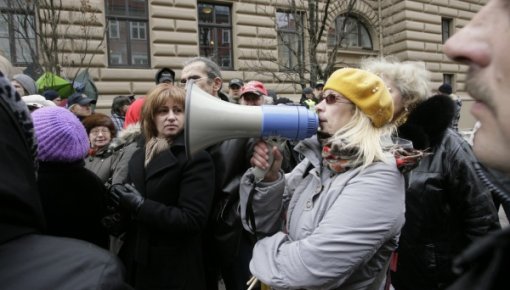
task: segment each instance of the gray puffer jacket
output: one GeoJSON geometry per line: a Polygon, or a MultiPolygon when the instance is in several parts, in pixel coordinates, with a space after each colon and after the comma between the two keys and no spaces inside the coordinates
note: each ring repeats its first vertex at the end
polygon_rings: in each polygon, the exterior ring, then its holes
{"type": "MultiPolygon", "coordinates": [[[[257,233],[269,235],[258,241],[254,248],[250,268],[251,272],[261,281],[277,289],[373,289],[382,287],[382,280],[377,279],[378,275],[384,275],[391,252],[396,248],[399,234],[404,221],[404,179],[394,163],[376,162],[363,169],[357,168],[338,174],[322,167],[321,148],[315,138],[310,138],[298,144],[295,149],[304,155],[305,159],[290,173],[271,183],[262,182],[256,185],[252,205],[257,233]]],[[[246,209],[252,184],[251,169],[243,177],[241,184],[241,215],[245,229],[252,231],[246,220],[246,209]]]]}

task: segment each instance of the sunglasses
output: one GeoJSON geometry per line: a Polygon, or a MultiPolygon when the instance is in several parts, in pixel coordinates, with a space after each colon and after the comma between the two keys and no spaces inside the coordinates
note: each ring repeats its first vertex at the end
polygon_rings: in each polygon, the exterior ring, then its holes
{"type": "Polygon", "coordinates": [[[325,100],[327,104],[331,105],[332,104],[339,103],[350,104],[354,104],[348,100],[345,99],[332,94],[328,94],[328,95],[324,97],[324,101],[325,100]]]}

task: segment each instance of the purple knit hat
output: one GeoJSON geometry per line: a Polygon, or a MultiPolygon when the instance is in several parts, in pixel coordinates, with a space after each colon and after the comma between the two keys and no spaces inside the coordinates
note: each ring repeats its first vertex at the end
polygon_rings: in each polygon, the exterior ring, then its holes
{"type": "Polygon", "coordinates": [[[89,140],[85,129],[76,116],[67,109],[60,107],[45,107],[35,110],[32,114],[36,137],[38,141],[38,159],[41,161],[64,162],[72,162],[84,159],[89,149],[89,140]]]}

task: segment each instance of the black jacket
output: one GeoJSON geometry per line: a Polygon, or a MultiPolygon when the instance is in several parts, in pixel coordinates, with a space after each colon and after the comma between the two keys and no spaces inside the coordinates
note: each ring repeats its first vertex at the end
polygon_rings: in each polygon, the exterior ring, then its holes
{"type": "Polygon", "coordinates": [[[478,179],[473,165],[476,161],[469,145],[457,132],[448,128],[453,114],[453,102],[449,97],[435,96],[422,103],[412,111],[407,122],[399,128],[399,136],[412,141],[416,149],[427,149],[431,154],[425,157],[407,176],[408,186],[406,193],[406,221],[401,234],[398,252],[398,261],[396,273],[392,273],[392,282],[396,289],[443,289],[454,281],[456,277],[452,270],[452,259],[475,240],[499,228],[498,216],[488,189],[478,179]]]}
{"type": "Polygon", "coordinates": [[[205,283],[202,253],[202,234],[207,222],[213,198],[214,182],[214,168],[210,155],[203,151],[196,154],[188,160],[185,153],[182,134],[172,144],[171,148],[155,156],[144,171],[145,147],[135,152],[129,164],[129,174],[128,178],[146,199],[134,221],[127,232],[125,242],[119,253],[127,268],[129,282],[137,289],[205,289],[205,283]]]}
{"type": "Polygon", "coordinates": [[[38,233],[44,231],[44,219],[37,189],[33,151],[35,144],[33,137],[33,126],[27,109],[19,105],[23,103],[8,81],[0,73],[0,173],[0,232],[0,284],[3,289],[131,289],[123,281],[121,265],[117,259],[106,251],[86,242],[72,239],[47,236],[38,233]]]}
{"type": "Polygon", "coordinates": [[[92,172],[85,168],[83,160],[73,163],[58,163],[42,162],[39,164],[38,181],[37,181],[47,225],[47,229],[45,233],[56,236],[68,237],[85,240],[95,244],[103,248],[108,249],[108,234],[102,225],[101,220],[106,214],[106,205],[105,203],[106,191],[102,181],[92,172]]]}

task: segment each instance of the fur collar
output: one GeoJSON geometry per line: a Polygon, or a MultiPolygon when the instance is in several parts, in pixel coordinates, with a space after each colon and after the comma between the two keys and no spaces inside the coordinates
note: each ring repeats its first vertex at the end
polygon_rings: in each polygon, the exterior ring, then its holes
{"type": "Polygon", "coordinates": [[[140,122],[139,122],[132,124],[125,128],[121,131],[119,132],[118,137],[113,140],[112,141],[109,146],[109,150],[115,151],[120,148],[137,141],[141,134],[141,129],[140,122]]]}
{"type": "Polygon", "coordinates": [[[440,143],[444,133],[450,125],[454,115],[455,104],[449,96],[439,95],[435,95],[421,103],[410,113],[406,122],[398,128],[399,137],[411,140],[415,149],[424,150],[440,143]]]}

